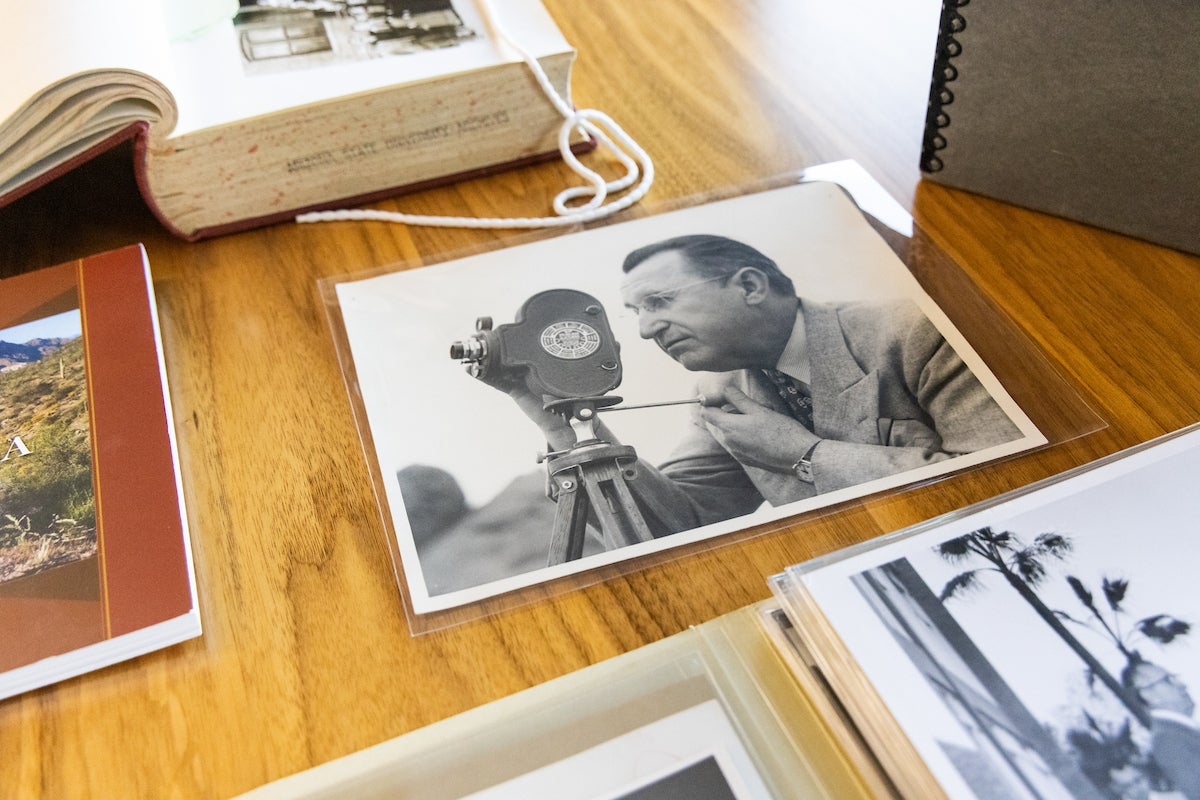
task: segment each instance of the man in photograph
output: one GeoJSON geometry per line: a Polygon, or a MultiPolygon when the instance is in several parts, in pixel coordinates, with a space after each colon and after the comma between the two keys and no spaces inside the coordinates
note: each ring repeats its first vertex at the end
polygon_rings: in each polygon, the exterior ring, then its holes
{"type": "MultiPolygon", "coordinates": [[[[919,308],[907,300],[884,303],[816,303],[798,296],[792,282],[771,259],[746,244],[721,236],[688,234],[641,247],[625,257],[622,302],[638,317],[639,333],[688,370],[702,373],[697,386],[702,402],[694,412],[690,429],[668,459],[656,468],[642,464],[636,481],[637,491],[671,507],[691,528],[751,513],[764,502],[778,506],[910,470],[1019,438],[1021,433],[919,308]]],[[[573,433],[560,416],[546,412],[523,385],[502,387],[543,431],[552,450],[567,449],[574,441],[573,433]]]]}

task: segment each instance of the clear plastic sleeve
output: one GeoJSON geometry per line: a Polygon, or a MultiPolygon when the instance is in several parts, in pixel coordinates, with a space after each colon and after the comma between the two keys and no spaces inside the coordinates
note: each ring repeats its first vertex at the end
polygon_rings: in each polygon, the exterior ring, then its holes
{"type": "MultiPolygon", "coordinates": [[[[854,162],[838,162],[733,193],[696,198],[634,220],[548,235],[509,248],[460,254],[437,264],[393,264],[372,272],[329,279],[319,285],[375,488],[381,519],[414,635],[488,615],[672,559],[785,527],[793,530],[852,501],[902,490],[1101,429],[1105,425],[1037,349],[911,221],[907,214],[854,162]],[[791,468],[747,466],[715,447],[698,416],[701,405],[721,396],[737,369],[713,378],[711,361],[688,361],[685,343],[647,340],[648,304],[730,288],[720,279],[691,281],[668,292],[642,296],[619,267],[630,251],[667,238],[696,233],[749,244],[775,261],[807,308],[841,309],[848,301],[894,310],[865,316],[864,329],[885,326],[914,306],[966,371],[953,373],[972,386],[973,411],[955,416],[958,436],[974,444],[881,472],[868,457],[843,459],[836,481],[821,452],[797,453],[791,468]],[[543,429],[495,384],[566,405],[575,444],[555,451],[543,429]],[[581,442],[605,445],[576,450],[581,442]]],[[[853,354],[812,357],[815,414],[852,412],[823,388],[853,354]]],[[[921,443],[920,423],[867,419],[880,445],[921,443]]],[[[754,403],[782,402],[751,393],[754,403]]]]}

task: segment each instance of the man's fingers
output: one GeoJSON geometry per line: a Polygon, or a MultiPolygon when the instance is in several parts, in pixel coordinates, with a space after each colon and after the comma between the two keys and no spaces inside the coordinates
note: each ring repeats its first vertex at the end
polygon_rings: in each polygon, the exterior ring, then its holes
{"type": "Polygon", "coordinates": [[[704,397],[700,412],[703,419],[710,424],[719,422],[723,416],[732,415],[742,416],[771,410],[769,408],[754,400],[737,387],[729,386],[724,389],[722,396],[718,398],[704,397]]]}
{"type": "Polygon", "coordinates": [[[727,406],[731,406],[734,413],[738,413],[747,414],[763,408],[761,404],[751,398],[736,386],[727,386],[725,392],[724,401],[727,406]]]}

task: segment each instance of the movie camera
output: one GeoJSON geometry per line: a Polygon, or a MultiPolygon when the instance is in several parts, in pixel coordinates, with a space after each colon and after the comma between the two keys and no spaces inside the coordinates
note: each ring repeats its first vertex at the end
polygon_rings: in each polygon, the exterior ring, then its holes
{"type": "Polygon", "coordinates": [[[494,327],[490,317],[477,318],[475,334],[450,344],[450,357],[466,365],[469,374],[499,388],[522,384],[543,401],[543,408],[562,415],[575,433],[575,444],[566,450],[544,454],[557,505],[548,561],[551,565],[582,557],[585,528],[590,519],[598,523],[608,549],[653,539],[655,530],[661,535],[682,529],[660,505],[640,496],[637,487],[637,454],[633,447],[602,440],[595,427],[596,412],[619,404],[623,398],[607,394],[620,385],[622,374],[618,344],[601,303],[589,294],[572,289],[552,289],[532,295],[517,311],[514,322],[494,327]]]}
{"type": "Polygon", "coordinates": [[[590,399],[606,405],[620,402],[620,398],[605,396],[622,382],[619,346],[610,328],[604,308],[594,297],[576,290],[552,289],[533,295],[518,310],[514,322],[494,328],[491,317],[477,318],[475,335],[451,344],[449,356],[467,365],[470,375],[495,385],[523,382],[533,394],[546,400],[548,408],[566,403],[568,407],[561,409],[567,414],[590,399]]]}

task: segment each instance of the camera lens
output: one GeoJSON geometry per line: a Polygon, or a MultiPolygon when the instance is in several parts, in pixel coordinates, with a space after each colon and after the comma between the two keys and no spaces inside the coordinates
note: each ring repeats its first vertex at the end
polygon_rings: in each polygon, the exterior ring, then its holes
{"type": "Polygon", "coordinates": [[[450,346],[450,358],[464,362],[480,362],[486,357],[486,346],[482,336],[476,335],[464,340],[452,342],[450,346]]]}

